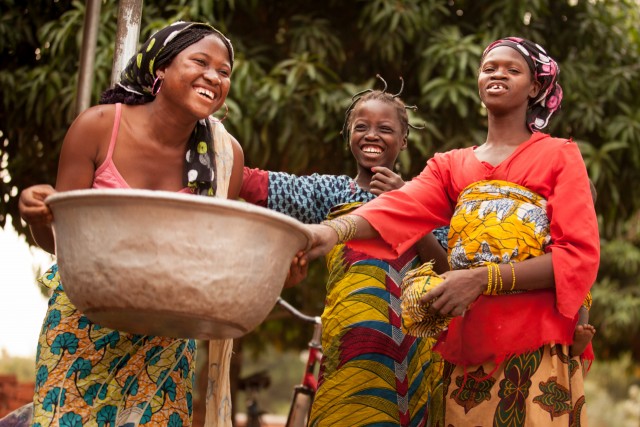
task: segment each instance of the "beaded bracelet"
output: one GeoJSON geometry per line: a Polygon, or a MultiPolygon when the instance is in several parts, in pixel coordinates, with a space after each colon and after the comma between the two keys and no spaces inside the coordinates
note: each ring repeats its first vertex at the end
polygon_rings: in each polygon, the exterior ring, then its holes
{"type": "Polygon", "coordinates": [[[496,274],[494,267],[496,265],[492,263],[488,263],[490,264],[487,264],[488,275],[487,280],[487,287],[483,293],[485,295],[495,295],[495,289],[497,284],[496,277],[495,278],[496,274]]]}
{"type": "Polygon", "coordinates": [[[497,273],[499,280],[499,289],[496,290],[496,294],[501,293],[502,293],[503,289],[503,282],[500,267],[499,269],[499,265],[495,265],[496,271],[497,269],[497,273]]]}
{"type": "Polygon", "coordinates": [[[325,220],[320,223],[324,225],[328,226],[336,232],[338,236],[338,244],[346,242],[350,240],[355,236],[357,229],[356,221],[352,216],[346,215],[347,216],[340,217],[330,220],[325,220]]]}
{"type": "Polygon", "coordinates": [[[513,291],[515,288],[516,280],[514,264],[511,260],[509,263],[509,264],[511,268],[512,278],[512,285],[510,289],[510,291],[513,291]]]}
{"type": "Polygon", "coordinates": [[[503,282],[502,278],[501,271],[498,264],[493,263],[489,263],[487,266],[488,272],[487,283],[487,287],[485,291],[483,291],[483,295],[497,295],[503,291],[503,282]]]}

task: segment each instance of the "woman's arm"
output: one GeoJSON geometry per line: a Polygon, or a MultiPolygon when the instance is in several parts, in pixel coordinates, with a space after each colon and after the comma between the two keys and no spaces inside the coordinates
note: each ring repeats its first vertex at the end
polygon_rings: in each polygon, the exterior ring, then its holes
{"type": "Polygon", "coordinates": [[[107,144],[113,123],[114,106],[97,106],[89,109],[79,115],[72,124],[68,130],[62,145],[58,167],[58,171],[55,190],[50,185],[39,185],[27,188],[20,193],[19,208],[21,216],[29,226],[32,235],[37,244],[46,251],[53,254],[55,250],[55,244],[51,226],[53,216],[51,211],[44,201],[46,197],[58,191],[66,191],[91,187],[101,144],[107,144]]]}
{"type": "MultiPolygon", "coordinates": [[[[417,242],[416,246],[420,259],[422,263],[433,261],[434,263],[433,270],[438,273],[443,273],[449,270],[447,255],[446,251],[433,233],[429,233],[417,242]]],[[[396,189],[402,188],[405,184],[400,175],[385,167],[379,166],[372,168],[373,176],[371,180],[369,191],[377,196],[396,189]]]]}
{"type": "MultiPolygon", "coordinates": [[[[437,155],[427,162],[426,168],[416,177],[397,190],[387,192],[354,211],[353,214],[362,217],[376,230],[376,234],[381,239],[369,240],[355,240],[349,245],[354,249],[382,259],[392,259],[397,257],[413,246],[424,236],[438,227],[449,224],[453,208],[453,200],[457,199],[456,190],[457,186],[453,181],[449,171],[451,162],[447,155],[437,155]]],[[[369,231],[363,230],[365,235],[370,236],[369,231]]]]}
{"type": "MultiPolygon", "coordinates": [[[[338,233],[335,228],[324,224],[319,224],[305,225],[312,236],[310,247],[306,252],[301,252],[297,255],[302,265],[314,259],[327,254],[336,244],[345,242],[340,240],[338,233]]],[[[360,216],[352,214],[348,214],[340,217],[336,220],[345,220],[342,222],[352,223],[356,229],[352,239],[369,239],[378,238],[379,234],[371,225],[367,220],[360,216]]]]}
{"type": "Polygon", "coordinates": [[[560,313],[569,318],[574,317],[596,279],[600,258],[600,242],[598,224],[590,188],[588,175],[578,145],[573,142],[564,142],[550,157],[553,161],[553,168],[549,179],[552,190],[548,198],[547,209],[550,222],[551,243],[546,247],[546,251],[553,253],[553,265],[555,276],[556,307],[560,313]]]}
{"type": "Polygon", "coordinates": [[[268,207],[268,198],[269,176],[268,171],[252,168],[245,166],[243,169],[243,176],[242,185],[239,196],[240,198],[249,203],[264,207],[268,207]]]}
{"type": "MultiPolygon", "coordinates": [[[[447,173],[440,170],[437,158],[432,158],[422,173],[399,189],[386,192],[355,210],[352,214],[341,217],[357,228],[353,234],[348,233],[349,240],[353,240],[352,246],[358,250],[380,258],[394,258],[405,251],[436,226],[448,224],[451,216],[452,208],[450,201],[442,182],[449,179],[447,173]],[[369,222],[369,218],[376,220],[376,228],[369,222]],[[383,229],[386,234],[382,237],[379,229],[383,229]],[[385,235],[389,241],[385,240],[385,235]]],[[[313,237],[310,249],[300,259],[305,262],[326,254],[339,240],[338,232],[327,225],[308,226],[313,237]]],[[[446,160],[441,162],[447,164],[446,160]]]]}
{"type": "Polygon", "coordinates": [[[35,242],[44,250],[52,254],[55,252],[55,244],[51,227],[51,223],[53,219],[52,212],[44,202],[47,196],[55,193],[55,189],[51,186],[46,184],[42,184],[29,187],[23,190],[20,195],[19,202],[19,209],[21,218],[29,225],[31,234],[35,242]]]}
{"type": "MultiPolygon", "coordinates": [[[[450,271],[441,275],[445,279],[439,286],[422,296],[421,303],[426,304],[433,300],[430,310],[443,315],[459,316],[482,294],[487,290],[489,280],[489,267],[479,267],[470,269],[450,271]]],[[[506,291],[511,290],[536,290],[553,288],[555,286],[552,254],[548,253],[541,256],[530,258],[522,262],[496,265],[499,269],[503,284],[502,289],[506,291]]]]}

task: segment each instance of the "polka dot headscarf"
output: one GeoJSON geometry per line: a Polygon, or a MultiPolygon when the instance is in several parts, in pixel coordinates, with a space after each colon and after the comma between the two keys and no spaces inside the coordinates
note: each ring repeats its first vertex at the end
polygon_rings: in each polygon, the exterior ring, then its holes
{"type": "Polygon", "coordinates": [[[557,81],[560,70],[558,65],[546,52],[540,45],[526,39],[515,37],[509,37],[495,41],[490,44],[483,53],[482,58],[489,52],[495,48],[501,46],[507,46],[513,48],[522,55],[527,63],[534,78],[541,84],[541,88],[537,96],[530,100],[526,120],[527,125],[532,132],[544,129],[547,125],[552,114],[560,108],[563,95],[561,87],[557,81]]]}
{"type": "MultiPolygon", "coordinates": [[[[127,91],[144,97],[146,102],[153,101],[157,92],[156,71],[160,68],[168,64],[183,50],[211,34],[217,34],[225,45],[228,51],[231,68],[234,62],[234,52],[230,41],[218,30],[206,23],[184,22],[180,21],[172,24],[156,32],[142,45],[137,54],[132,57],[121,74],[121,79],[118,85],[127,91]]],[[[216,189],[214,152],[213,147],[213,131],[211,123],[207,118],[198,122],[188,142],[185,163],[185,170],[182,183],[195,193],[213,196],[216,189]]]]}

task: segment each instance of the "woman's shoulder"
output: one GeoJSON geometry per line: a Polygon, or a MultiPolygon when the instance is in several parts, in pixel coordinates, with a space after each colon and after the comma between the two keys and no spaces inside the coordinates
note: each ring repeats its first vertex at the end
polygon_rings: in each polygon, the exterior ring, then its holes
{"type": "Polygon", "coordinates": [[[454,158],[467,156],[470,154],[472,154],[476,146],[471,146],[467,147],[456,148],[443,152],[438,152],[434,154],[434,157],[447,158],[454,158]]]}
{"type": "Polygon", "coordinates": [[[79,117],[83,116],[84,117],[96,120],[103,120],[109,118],[113,119],[118,105],[122,108],[122,105],[119,104],[100,104],[88,108],[81,113],[79,117]]]}
{"type": "Polygon", "coordinates": [[[230,144],[234,154],[234,158],[241,162],[244,166],[244,154],[243,149],[241,145],[237,140],[237,139],[230,134],[229,133],[230,139],[229,137],[230,144]]]}
{"type": "Polygon", "coordinates": [[[579,145],[571,138],[556,137],[546,134],[539,134],[535,143],[530,145],[531,148],[527,151],[526,156],[520,156],[527,161],[534,164],[541,172],[546,171],[556,174],[563,170],[585,169],[584,160],[579,145]]]}
{"type": "Polygon", "coordinates": [[[80,128],[80,130],[85,131],[89,130],[94,132],[103,130],[107,130],[110,132],[113,126],[116,112],[116,104],[106,104],[104,105],[96,105],[85,110],[78,115],[72,124],[72,128],[80,128]]]}
{"type": "Polygon", "coordinates": [[[556,137],[546,134],[538,135],[538,140],[536,144],[532,144],[538,156],[548,160],[545,160],[549,167],[554,167],[554,165],[563,165],[568,162],[582,160],[582,156],[579,145],[571,138],[556,137]]]}
{"type": "Polygon", "coordinates": [[[108,145],[114,126],[114,121],[116,109],[115,105],[98,105],[89,108],[80,113],[75,119],[68,130],[64,141],[68,145],[80,144],[82,146],[100,146],[105,143],[108,145]]]}
{"type": "Polygon", "coordinates": [[[556,148],[560,149],[568,145],[577,147],[577,144],[570,138],[565,138],[553,136],[549,134],[539,132],[535,132],[531,138],[535,143],[540,142],[544,143],[547,148],[556,148]]]}
{"type": "Polygon", "coordinates": [[[433,165],[437,165],[441,167],[462,162],[464,163],[465,161],[474,155],[474,146],[470,146],[472,147],[457,148],[449,150],[445,152],[439,152],[435,153],[433,157],[428,161],[433,165]]]}

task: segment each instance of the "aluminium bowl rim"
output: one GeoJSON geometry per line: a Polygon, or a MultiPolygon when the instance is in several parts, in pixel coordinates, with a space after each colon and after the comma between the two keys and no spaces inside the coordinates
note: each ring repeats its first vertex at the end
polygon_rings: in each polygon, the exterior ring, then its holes
{"type": "Polygon", "coordinates": [[[309,249],[312,241],[312,236],[301,221],[281,213],[261,206],[257,206],[247,202],[236,200],[211,197],[194,197],[194,194],[180,193],[162,190],[134,189],[77,189],[57,192],[45,198],[45,204],[53,206],[70,200],[83,199],[107,199],[111,198],[124,199],[144,199],[158,201],[184,202],[194,206],[226,208],[256,216],[266,217],[287,224],[306,237],[305,251],[309,249]]]}

